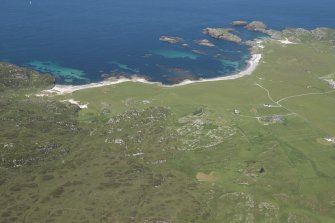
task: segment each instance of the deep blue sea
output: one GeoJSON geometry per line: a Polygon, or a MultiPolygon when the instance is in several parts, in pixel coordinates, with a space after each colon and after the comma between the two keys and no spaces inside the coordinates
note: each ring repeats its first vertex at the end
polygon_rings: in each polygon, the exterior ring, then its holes
{"type": "MultiPolygon", "coordinates": [[[[55,74],[58,83],[73,84],[80,84],[99,81],[108,76],[143,76],[152,81],[157,81],[167,84],[179,82],[184,79],[191,79],[214,77],[228,75],[242,69],[246,66],[246,60],[251,57],[246,46],[220,40],[215,40],[201,33],[202,29],[208,27],[230,27],[229,23],[233,20],[260,20],[265,22],[270,28],[279,29],[290,27],[314,28],[319,26],[335,28],[335,0],[191,0],[30,0],[0,0],[0,60],[35,69],[42,72],[55,74]],[[171,44],[160,42],[159,37],[163,35],[176,36],[183,38],[187,47],[177,44],[171,44]],[[196,45],[193,40],[208,38],[217,46],[213,48],[196,45]]],[[[238,27],[234,33],[241,35],[244,40],[259,37],[260,34],[249,32],[238,27]]]]}

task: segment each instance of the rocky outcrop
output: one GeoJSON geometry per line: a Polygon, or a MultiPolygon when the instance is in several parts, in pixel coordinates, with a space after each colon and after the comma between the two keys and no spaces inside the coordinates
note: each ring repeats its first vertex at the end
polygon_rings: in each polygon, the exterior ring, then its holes
{"type": "Polygon", "coordinates": [[[211,48],[216,46],[208,40],[206,39],[202,39],[204,40],[195,40],[195,44],[196,43],[199,45],[209,47],[211,48]]]}
{"type": "Polygon", "coordinates": [[[238,26],[244,26],[248,24],[248,22],[243,20],[234,20],[236,21],[232,21],[231,24],[231,25],[238,26]]]}
{"type": "Polygon", "coordinates": [[[225,40],[237,43],[241,43],[242,41],[242,39],[238,36],[234,34],[230,33],[235,29],[229,28],[207,28],[203,30],[203,33],[208,35],[214,38],[219,39],[225,40]]]}
{"type": "Polygon", "coordinates": [[[282,35],[290,41],[299,43],[300,42],[304,42],[315,41],[315,40],[323,42],[332,46],[335,46],[335,31],[331,29],[325,28],[318,28],[310,31],[302,28],[288,28],[282,31],[282,35]]]}
{"type": "Polygon", "coordinates": [[[250,30],[259,32],[263,32],[265,33],[267,29],[267,27],[263,22],[259,21],[254,21],[250,23],[245,26],[245,28],[249,29],[250,30]]]}
{"type": "Polygon", "coordinates": [[[335,80],[331,79],[330,80],[326,80],[331,88],[334,89],[335,89],[335,80]]]}
{"type": "Polygon", "coordinates": [[[169,43],[174,44],[183,42],[183,39],[179,37],[162,36],[161,36],[159,39],[160,41],[169,43]]]}
{"type": "Polygon", "coordinates": [[[284,38],[283,37],[282,32],[276,30],[268,29],[263,32],[264,33],[268,35],[273,39],[279,40],[284,38]]]}
{"type": "Polygon", "coordinates": [[[278,40],[283,39],[282,32],[276,30],[270,29],[268,29],[266,24],[260,21],[253,21],[244,27],[250,30],[256,32],[260,32],[268,35],[273,39],[274,39],[278,40]]]}
{"type": "Polygon", "coordinates": [[[193,53],[201,55],[206,55],[206,53],[204,51],[200,50],[192,50],[193,53]]]}
{"type": "Polygon", "coordinates": [[[55,82],[55,78],[53,76],[45,74],[46,75],[42,75],[37,72],[27,68],[18,67],[12,64],[4,63],[0,63],[0,92],[7,90],[19,90],[30,89],[49,88],[53,87],[55,82]]]}

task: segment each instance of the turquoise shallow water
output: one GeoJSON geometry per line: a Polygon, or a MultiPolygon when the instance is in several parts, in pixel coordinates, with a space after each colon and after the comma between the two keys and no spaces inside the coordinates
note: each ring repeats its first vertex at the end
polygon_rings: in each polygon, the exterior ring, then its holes
{"type": "Polygon", "coordinates": [[[179,58],[194,60],[198,59],[201,56],[199,55],[194,53],[182,51],[180,49],[179,51],[175,50],[159,49],[155,49],[157,50],[152,50],[150,51],[151,53],[156,55],[161,56],[168,59],[181,59],[179,58]]]}
{"type": "MultiPolygon", "coordinates": [[[[335,7],[335,2],[330,0],[309,1],[301,0],[266,1],[262,0],[247,1],[243,0],[173,0],[169,1],[157,0],[70,0],[32,0],[30,5],[30,0],[2,0],[0,10],[0,60],[6,61],[20,65],[27,66],[45,73],[51,73],[55,75],[58,83],[73,84],[80,84],[99,81],[108,76],[143,76],[150,80],[170,84],[175,83],[187,78],[208,78],[231,74],[246,67],[246,60],[250,57],[247,47],[233,43],[211,39],[204,35],[201,30],[207,27],[230,27],[229,22],[236,19],[255,20],[261,20],[267,23],[270,28],[281,29],[287,26],[294,27],[314,28],[320,26],[335,27],[335,20],[333,14],[335,7]],[[180,44],[173,45],[160,42],[158,38],[163,35],[182,37],[187,47],[180,44]],[[194,41],[209,38],[217,47],[211,48],[197,45],[194,41]]],[[[254,38],[257,34],[240,29],[235,30],[244,40],[254,38]]]]}
{"type": "Polygon", "coordinates": [[[81,70],[67,67],[63,67],[53,62],[47,61],[32,61],[26,64],[26,65],[30,67],[43,73],[50,73],[54,75],[58,78],[63,80],[66,83],[72,83],[74,79],[75,80],[85,81],[89,81],[89,80],[86,76],[85,72],[81,70]]]}

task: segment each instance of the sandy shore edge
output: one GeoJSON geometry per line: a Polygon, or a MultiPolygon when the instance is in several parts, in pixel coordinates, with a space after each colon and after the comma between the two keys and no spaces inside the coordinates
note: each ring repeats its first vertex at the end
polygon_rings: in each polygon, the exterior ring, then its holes
{"type": "Polygon", "coordinates": [[[161,83],[157,82],[152,82],[148,81],[143,78],[131,78],[133,79],[126,78],[122,78],[115,80],[107,80],[99,82],[82,85],[56,85],[51,89],[42,91],[42,92],[36,96],[46,96],[51,94],[62,95],[72,93],[76,91],[81,90],[106,86],[118,84],[126,82],[137,82],[151,84],[156,84],[163,87],[170,87],[168,88],[182,86],[196,83],[207,82],[226,80],[231,80],[243,77],[252,74],[257,67],[262,57],[262,54],[253,54],[250,60],[248,60],[248,65],[245,70],[238,73],[226,76],[214,78],[194,80],[185,80],[178,84],[172,85],[165,85],[161,83]]]}

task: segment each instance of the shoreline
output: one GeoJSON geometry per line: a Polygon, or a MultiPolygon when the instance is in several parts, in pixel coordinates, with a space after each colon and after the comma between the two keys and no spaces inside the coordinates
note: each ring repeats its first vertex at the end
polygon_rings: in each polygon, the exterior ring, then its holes
{"type": "Polygon", "coordinates": [[[189,80],[187,79],[177,84],[169,85],[165,85],[159,82],[151,82],[143,78],[136,77],[134,78],[122,78],[114,80],[105,80],[100,82],[87,84],[83,85],[56,85],[51,89],[47,90],[43,90],[40,94],[37,94],[37,96],[46,96],[50,94],[62,95],[72,93],[76,91],[81,90],[101,87],[119,84],[127,82],[136,82],[150,84],[156,84],[160,86],[169,88],[181,86],[198,83],[207,82],[220,81],[227,80],[231,80],[239,78],[250,75],[254,72],[258,65],[262,57],[262,54],[253,54],[251,58],[247,61],[248,65],[245,69],[237,73],[225,76],[213,78],[194,80],[189,80]]]}

